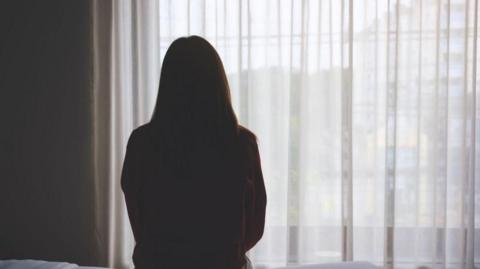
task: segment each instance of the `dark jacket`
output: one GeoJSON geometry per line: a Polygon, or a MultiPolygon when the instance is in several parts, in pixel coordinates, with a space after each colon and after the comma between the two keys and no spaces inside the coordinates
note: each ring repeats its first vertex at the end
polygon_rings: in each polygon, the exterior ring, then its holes
{"type": "Polygon", "coordinates": [[[252,248],[262,237],[264,228],[266,203],[266,195],[257,143],[254,135],[245,128],[239,127],[238,142],[242,151],[236,151],[238,166],[224,161],[233,156],[222,156],[211,151],[206,147],[193,149],[186,167],[179,170],[168,164],[169,157],[155,143],[157,137],[151,126],[147,124],[134,130],[129,139],[121,179],[121,185],[124,192],[129,217],[136,243],[133,258],[136,268],[163,268],[168,269],[183,268],[240,269],[245,262],[245,252],[252,248]]]}

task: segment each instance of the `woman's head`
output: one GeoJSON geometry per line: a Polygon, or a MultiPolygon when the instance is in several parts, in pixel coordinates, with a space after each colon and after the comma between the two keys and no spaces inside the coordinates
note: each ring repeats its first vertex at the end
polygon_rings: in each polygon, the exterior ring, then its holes
{"type": "Polygon", "coordinates": [[[188,137],[193,136],[203,139],[207,138],[220,139],[237,132],[238,123],[232,107],[228,83],[222,62],[212,45],[203,38],[196,36],[178,38],[172,43],[167,51],[163,62],[156,105],[151,122],[169,136],[174,137],[178,140],[184,140],[188,137]]]}

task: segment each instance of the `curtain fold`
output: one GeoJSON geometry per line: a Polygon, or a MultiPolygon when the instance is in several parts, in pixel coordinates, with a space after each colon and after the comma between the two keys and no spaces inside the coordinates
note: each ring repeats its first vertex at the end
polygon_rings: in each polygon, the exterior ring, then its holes
{"type": "Polygon", "coordinates": [[[132,237],[119,184],[119,174],[129,133],[136,127],[148,121],[154,107],[161,63],[169,44],[178,37],[193,34],[205,37],[218,51],[224,63],[231,89],[234,107],[241,123],[257,133],[268,196],[267,217],[264,237],[249,254],[256,268],[271,268],[284,265],[356,260],[364,260],[389,268],[473,268],[480,263],[480,197],[478,113],[477,96],[477,57],[478,0],[266,0],[262,1],[242,0],[94,0],[94,99],[97,241],[101,263],[118,268],[131,268],[132,237]]]}

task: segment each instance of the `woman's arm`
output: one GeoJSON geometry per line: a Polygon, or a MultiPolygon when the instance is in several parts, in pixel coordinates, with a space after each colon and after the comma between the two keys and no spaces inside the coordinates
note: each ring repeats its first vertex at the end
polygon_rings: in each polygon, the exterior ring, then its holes
{"type": "Polygon", "coordinates": [[[246,220],[246,231],[245,246],[247,251],[251,249],[262,237],[264,230],[266,206],[266,202],[267,202],[265,186],[261,166],[261,162],[257,143],[255,142],[252,148],[252,168],[251,175],[247,181],[247,197],[246,220]]]}
{"type": "Polygon", "coordinates": [[[128,143],[124,162],[121,177],[121,186],[125,196],[127,210],[134,237],[136,242],[139,240],[140,226],[138,198],[140,189],[139,188],[138,168],[137,164],[138,164],[137,144],[134,131],[130,136],[128,143]]]}

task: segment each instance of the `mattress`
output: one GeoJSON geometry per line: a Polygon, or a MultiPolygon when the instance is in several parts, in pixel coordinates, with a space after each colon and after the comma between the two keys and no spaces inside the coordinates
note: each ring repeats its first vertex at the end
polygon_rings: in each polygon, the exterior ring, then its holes
{"type": "Polygon", "coordinates": [[[79,266],[75,264],[64,262],[51,262],[36,260],[0,260],[0,269],[106,269],[99,267],[89,267],[79,266]]]}

